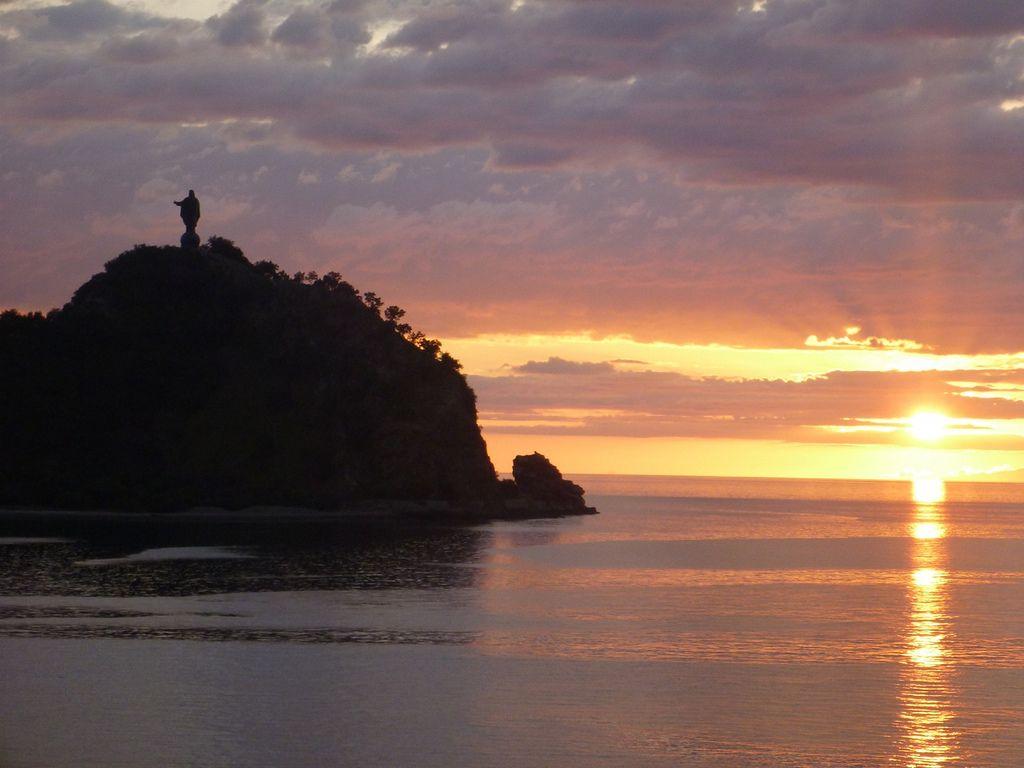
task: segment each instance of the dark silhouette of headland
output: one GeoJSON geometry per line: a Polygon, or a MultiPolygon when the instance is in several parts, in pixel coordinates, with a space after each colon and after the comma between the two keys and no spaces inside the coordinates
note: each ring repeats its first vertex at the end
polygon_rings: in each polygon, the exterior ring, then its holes
{"type": "MultiPolygon", "coordinates": [[[[375,507],[438,515],[527,516],[587,513],[581,492],[538,454],[526,460],[528,480],[499,482],[477,424],[475,397],[454,358],[402,320],[405,312],[353,287],[336,273],[288,275],[270,261],[251,263],[230,240],[213,236],[201,248],[139,245],[119,256],[77,290],[66,306],[45,314],[0,313],[0,503],[6,506],[164,511],[200,507],[286,506],[325,509],[375,507]]],[[[193,233],[199,209],[181,204],[187,230],[193,233]]]]}

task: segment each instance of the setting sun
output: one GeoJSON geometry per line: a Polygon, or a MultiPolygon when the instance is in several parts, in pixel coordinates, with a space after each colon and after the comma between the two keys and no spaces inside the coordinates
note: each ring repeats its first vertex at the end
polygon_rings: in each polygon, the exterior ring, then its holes
{"type": "Polygon", "coordinates": [[[914,438],[928,442],[939,440],[947,434],[948,418],[941,414],[933,412],[918,412],[909,418],[909,430],[914,438]]]}
{"type": "MultiPolygon", "coordinates": [[[[923,474],[913,478],[912,483],[912,497],[915,503],[925,505],[940,503],[945,500],[945,484],[942,478],[927,474],[923,474]]],[[[921,536],[915,536],[918,538],[926,538],[921,536]]]]}

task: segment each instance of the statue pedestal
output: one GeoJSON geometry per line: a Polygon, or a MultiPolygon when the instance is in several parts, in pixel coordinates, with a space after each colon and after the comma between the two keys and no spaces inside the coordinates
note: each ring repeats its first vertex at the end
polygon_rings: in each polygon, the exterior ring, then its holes
{"type": "Polygon", "coordinates": [[[182,249],[194,250],[199,248],[201,241],[197,233],[193,230],[188,230],[181,236],[180,243],[182,249]]]}

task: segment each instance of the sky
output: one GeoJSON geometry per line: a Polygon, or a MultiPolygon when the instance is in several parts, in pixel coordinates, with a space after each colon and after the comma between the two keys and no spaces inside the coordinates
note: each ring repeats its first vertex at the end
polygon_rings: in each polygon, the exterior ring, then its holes
{"type": "Polygon", "coordinates": [[[204,206],[198,233],[233,238],[252,259],[271,259],[289,270],[331,271],[407,310],[409,320],[461,360],[475,392],[492,460],[504,472],[515,454],[540,449],[566,472],[796,476],[1003,478],[1024,467],[1024,8],[1020,0],[676,0],[386,0],[314,2],[186,0],[0,0],[0,306],[31,310],[59,306],[106,261],[136,243],[175,243],[182,229],[172,202],[194,187],[204,206]]]}

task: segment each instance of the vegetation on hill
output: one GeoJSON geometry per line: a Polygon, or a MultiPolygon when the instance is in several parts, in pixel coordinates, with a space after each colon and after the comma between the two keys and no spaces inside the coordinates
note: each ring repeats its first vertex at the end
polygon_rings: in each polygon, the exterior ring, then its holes
{"type": "Polygon", "coordinates": [[[451,355],[403,321],[404,312],[371,293],[360,293],[336,273],[287,275],[271,262],[250,263],[232,242],[213,237],[197,251],[139,245],[116,258],[78,290],[68,304],[47,314],[3,312],[0,324],[0,503],[84,508],[171,509],[194,506],[284,505],[331,508],[367,499],[440,500],[482,508],[499,503],[500,489],[476,421],[475,397],[451,355]]]}

